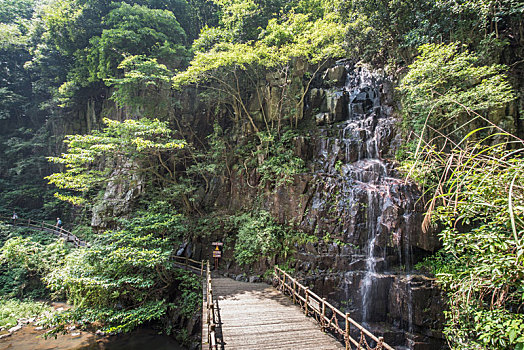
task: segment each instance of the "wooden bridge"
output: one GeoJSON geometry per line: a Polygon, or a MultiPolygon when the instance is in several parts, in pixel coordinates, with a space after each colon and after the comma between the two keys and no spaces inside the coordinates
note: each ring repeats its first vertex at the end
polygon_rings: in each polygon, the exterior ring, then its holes
{"type": "MultiPolygon", "coordinates": [[[[395,350],[385,342],[382,337],[377,337],[351,318],[348,313],[343,313],[278,267],[274,268],[274,283],[278,288],[262,283],[239,282],[228,278],[218,277],[213,278],[207,261],[203,286],[202,331],[202,349],[219,350],[267,350],[271,349],[286,350],[329,350],[333,349],[382,350],[395,350]]],[[[177,257],[177,264],[204,276],[204,263],[183,257],[177,257]]]]}
{"type": "Polygon", "coordinates": [[[89,246],[88,243],[82,240],[71,232],[60,227],[46,223],[45,221],[38,221],[29,219],[23,220],[18,219],[14,221],[10,218],[3,220],[7,222],[11,222],[14,226],[25,227],[50,233],[61,238],[77,247],[82,247],[89,246]]]}

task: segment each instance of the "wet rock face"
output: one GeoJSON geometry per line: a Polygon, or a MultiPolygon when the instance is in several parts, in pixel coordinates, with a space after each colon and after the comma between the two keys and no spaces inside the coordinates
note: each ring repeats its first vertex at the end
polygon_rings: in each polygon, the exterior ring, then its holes
{"type": "Polygon", "coordinates": [[[413,265],[428,253],[439,248],[438,238],[420,230],[424,209],[419,201],[421,194],[415,185],[404,180],[395,169],[394,153],[401,142],[393,112],[392,85],[385,76],[342,62],[336,66],[325,71],[319,84],[311,89],[307,109],[317,126],[317,134],[310,139],[309,147],[297,147],[302,157],[309,159],[313,171],[311,175],[298,177],[294,185],[267,194],[267,207],[282,221],[292,221],[304,230],[325,238],[325,242],[300,248],[296,255],[295,270],[304,274],[305,282],[316,292],[384,336],[392,345],[418,349],[441,349],[443,343],[438,331],[442,326],[442,299],[432,280],[412,274],[413,265]],[[338,244],[328,243],[336,238],[338,244]]]}
{"type": "MultiPolygon", "coordinates": [[[[318,125],[317,133],[308,140],[297,140],[296,153],[308,160],[313,170],[312,174],[297,176],[294,184],[267,194],[266,206],[282,221],[292,221],[302,228],[323,237],[326,233],[346,243],[365,249],[370,239],[370,231],[376,236],[374,254],[392,254],[389,260],[399,260],[398,264],[406,264],[404,252],[407,246],[423,251],[431,252],[438,248],[438,240],[433,235],[425,234],[419,229],[423,211],[418,190],[414,184],[404,182],[395,169],[394,154],[400,142],[392,105],[392,84],[386,77],[361,67],[355,67],[348,63],[342,62],[320,74],[323,78],[309,91],[307,110],[318,125]]],[[[233,182],[232,203],[241,203],[246,191],[236,191],[243,186],[233,182]]]]}

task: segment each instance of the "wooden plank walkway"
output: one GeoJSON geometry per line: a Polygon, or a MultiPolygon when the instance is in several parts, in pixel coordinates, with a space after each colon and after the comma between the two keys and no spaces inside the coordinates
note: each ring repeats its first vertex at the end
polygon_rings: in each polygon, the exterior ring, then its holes
{"type": "MultiPolygon", "coordinates": [[[[32,229],[50,233],[63,239],[67,242],[72,243],[76,247],[84,247],[89,246],[89,243],[80,239],[71,232],[53,225],[46,223],[43,221],[37,221],[29,219],[27,220],[23,220],[17,219],[12,225],[14,226],[31,228],[32,229]]],[[[8,219],[3,219],[7,222],[13,222],[9,217],[8,219]]]]}
{"type": "Polygon", "coordinates": [[[313,318],[307,318],[298,306],[294,305],[290,299],[268,284],[240,282],[227,278],[212,278],[213,293],[218,310],[218,323],[217,334],[219,349],[230,350],[242,349],[247,350],[268,350],[272,349],[285,350],[320,350],[345,349],[343,345],[330,335],[321,331],[320,327],[313,318]]]}

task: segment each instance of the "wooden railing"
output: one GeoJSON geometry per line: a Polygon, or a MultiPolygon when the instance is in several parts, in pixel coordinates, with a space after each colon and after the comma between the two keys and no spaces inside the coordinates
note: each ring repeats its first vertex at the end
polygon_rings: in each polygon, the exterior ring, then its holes
{"type": "MultiPolygon", "coordinates": [[[[186,270],[191,270],[196,273],[200,273],[201,276],[204,276],[204,264],[206,265],[205,282],[203,286],[203,298],[205,310],[203,310],[202,331],[202,336],[204,341],[204,327],[207,327],[207,344],[209,345],[209,349],[218,350],[218,347],[216,333],[216,311],[212,289],[212,279],[209,261],[197,261],[186,257],[174,256],[175,263],[186,270]]],[[[202,350],[205,347],[206,343],[202,340],[202,350]]]]}
{"type": "Polygon", "coordinates": [[[186,270],[190,269],[198,273],[203,277],[204,269],[205,260],[199,261],[195,260],[185,257],[179,256],[175,256],[174,259],[176,260],[175,263],[176,264],[186,269],[186,270]]]}
{"type": "Polygon", "coordinates": [[[321,327],[324,331],[330,331],[344,339],[346,350],[353,349],[352,344],[359,350],[377,350],[381,349],[394,350],[391,346],[384,342],[383,338],[375,336],[351,318],[348,313],[344,313],[339,310],[327,302],[325,298],[321,298],[277,266],[275,266],[274,273],[278,286],[282,293],[287,294],[291,297],[294,303],[298,303],[304,310],[305,316],[312,315],[320,323],[321,327]],[[351,336],[351,327],[354,327],[360,335],[358,341],[351,336]],[[373,348],[368,342],[369,340],[376,345],[373,348]]]}
{"type": "Polygon", "coordinates": [[[207,309],[206,313],[207,331],[209,349],[218,350],[218,347],[216,333],[216,317],[214,299],[213,300],[212,283],[211,274],[209,261],[207,261],[206,274],[206,303],[207,309]]]}
{"type": "Polygon", "coordinates": [[[44,221],[38,221],[29,219],[25,220],[18,219],[16,220],[9,219],[5,219],[5,221],[10,221],[16,226],[28,227],[28,228],[50,232],[62,238],[71,243],[77,247],[89,246],[89,244],[79,238],[71,232],[61,227],[47,223],[44,221]]]}

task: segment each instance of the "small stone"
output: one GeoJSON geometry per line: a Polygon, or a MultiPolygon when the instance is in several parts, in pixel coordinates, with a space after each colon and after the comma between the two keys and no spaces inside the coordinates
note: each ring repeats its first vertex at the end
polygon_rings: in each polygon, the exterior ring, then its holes
{"type": "Polygon", "coordinates": [[[249,282],[252,283],[256,283],[260,282],[260,278],[257,276],[250,276],[249,278],[249,282]]]}
{"type": "Polygon", "coordinates": [[[71,333],[71,337],[77,337],[81,335],[81,333],[79,332],[74,332],[76,333],[71,333]]]}
{"type": "Polygon", "coordinates": [[[12,333],[17,331],[21,329],[23,327],[20,325],[16,325],[18,326],[15,326],[9,329],[8,332],[12,333]]]}
{"type": "Polygon", "coordinates": [[[43,327],[41,326],[37,326],[39,327],[35,327],[35,330],[43,330],[43,327]]]}

